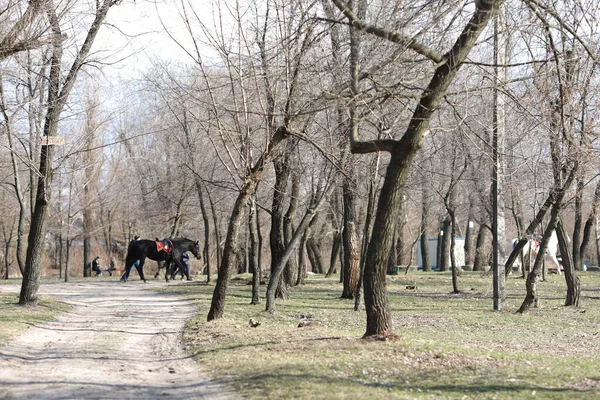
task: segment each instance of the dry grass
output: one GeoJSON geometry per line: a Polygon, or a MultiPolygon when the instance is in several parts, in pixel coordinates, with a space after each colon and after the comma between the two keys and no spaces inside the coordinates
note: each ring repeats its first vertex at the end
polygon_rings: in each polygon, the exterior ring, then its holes
{"type": "Polygon", "coordinates": [[[204,368],[218,379],[230,382],[247,399],[304,398],[345,399],[350,398],[385,399],[457,398],[482,399],[543,398],[545,399],[600,398],[600,273],[580,273],[582,284],[582,305],[579,309],[562,307],[565,290],[564,277],[553,275],[540,285],[541,306],[524,315],[514,314],[524,296],[524,281],[514,278],[507,279],[507,307],[501,312],[492,311],[491,278],[475,273],[465,273],[458,283],[463,293],[451,294],[451,279],[448,273],[415,273],[388,278],[388,292],[398,341],[369,341],[361,339],[365,326],[365,312],[353,312],[353,302],[339,299],[341,288],[337,278],[314,277],[301,287],[292,289],[291,299],[278,301],[276,313],[264,313],[264,305],[254,306],[249,305],[251,295],[247,277],[239,277],[230,283],[224,319],[206,322],[213,286],[197,282],[169,288],[196,298],[200,308],[200,315],[188,324],[184,337],[189,349],[204,368]],[[250,318],[261,324],[254,328],[249,325],[250,318]],[[309,321],[302,327],[298,326],[301,321],[309,321]]]}
{"type": "MultiPolygon", "coordinates": [[[[61,313],[67,310],[69,306],[63,303],[59,302],[47,297],[41,297],[35,306],[22,306],[18,305],[19,297],[18,293],[14,294],[0,292],[0,346],[4,345],[12,338],[22,333],[25,329],[43,322],[51,320],[61,313]]],[[[11,283],[20,282],[20,279],[16,280],[0,281],[3,283],[11,283]]]]}

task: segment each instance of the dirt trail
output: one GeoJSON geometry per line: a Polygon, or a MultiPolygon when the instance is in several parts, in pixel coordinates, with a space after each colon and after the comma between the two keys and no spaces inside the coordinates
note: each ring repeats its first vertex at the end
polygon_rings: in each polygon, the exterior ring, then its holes
{"type": "MultiPolygon", "coordinates": [[[[95,280],[83,283],[63,283],[41,284],[39,294],[53,297],[73,305],[73,309],[56,320],[30,329],[0,349],[0,399],[146,399],[165,398],[188,399],[230,399],[239,398],[231,388],[213,382],[201,372],[201,368],[182,348],[180,334],[186,320],[194,314],[195,307],[191,302],[171,294],[144,290],[164,283],[143,283],[135,280],[125,283],[95,280]]],[[[21,288],[14,285],[0,285],[0,290],[18,293],[21,288]]]]}

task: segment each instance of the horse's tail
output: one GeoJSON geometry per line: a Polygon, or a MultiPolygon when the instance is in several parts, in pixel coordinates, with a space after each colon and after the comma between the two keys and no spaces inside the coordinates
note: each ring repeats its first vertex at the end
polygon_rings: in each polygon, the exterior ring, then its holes
{"type": "Polygon", "coordinates": [[[135,262],[137,260],[134,253],[135,253],[135,251],[134,246],[132,246],[130,245],[129,247],[126,255],[125,266],[127,268],[131,267],[135,262]]]}

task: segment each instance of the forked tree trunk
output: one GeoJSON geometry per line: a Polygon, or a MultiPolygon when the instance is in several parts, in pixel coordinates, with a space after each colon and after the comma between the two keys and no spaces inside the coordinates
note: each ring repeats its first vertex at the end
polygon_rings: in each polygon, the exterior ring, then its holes
{"type": "Polygon", "coordinates": [[[209,312],[207,318],[208,321],[222,318],[224,313],[224,309],[228,283],[234,263],[237,257],[239,235],[244,213],[244,209],[250,198],[254,194],[265,168],[266,164],[271,162],[272,158],[276,156],[281,144],[288,135],[287,127],[281,127],[276,130],[267,149],[252,168],[249,174],[246,178],[245,183],[235,202],[229,222],[224,248],[222,261],[219,267],[218,274],[218,279],[214,289],[209,312]]]}
{"type": "Polygon", "coordinates": [[[548,243],[553,230],[555,229],[556,222],[555,222],[558,216],[558,212],[553,209],[551,219],[544,233],[534,265],[526,281],[526,296],[520,307],[517,311],[519,313],[524,313],[531,307],[537,307],[539,302],[537,286],[540,280],[543,264],[548,243]]]}
{"type": "Polygon", "coordinates": [[[286,264],[287,264],[289,259],[294,253],[300,243],[305,230],[309,227],[312,220],[316,215],[317,210],[322,206],[328,197],[335,188],[335,184],[331,183],[328,189],[322,194],[320,199],[315,203],[310,205],[288,244],[278,263],[272,272],[267,289],[266,300],[266,311],[274,311],[275,307],[276,289],[286,264]]]}

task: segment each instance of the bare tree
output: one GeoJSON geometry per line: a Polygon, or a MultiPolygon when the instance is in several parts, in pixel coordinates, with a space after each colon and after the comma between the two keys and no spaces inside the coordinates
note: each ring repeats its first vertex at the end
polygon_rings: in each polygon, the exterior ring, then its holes
{"type": "MultiPolygon", "coordinates": [[[[62,71],[63,37],[60,22],[53,1],[47,0],[46,12],[53,35],[51,64],[48,79],[47,111],[44,123],[44,135],[49,138],[56,136],[60,115],[64,108],[79,72],[90,52],[91,47],[110,8],[119,2],[114,0],[106,0],[97,3],[94,15],[94,19],[90,24],[83,43],[78,49],[73,62],[63,82],[62,71]]],[[[42,145],[40,154],[39,177],[34,209],[28,239],[28,244],[25,269],[21,290],[19,304],[24,305],[35,303],[40,282],[41,261],[47,218],[49,200],[51,196],[50,185],[52,178],[52,146],[47,143],[42,145]]]]}
{"type": "Polygon", "coordinates": [[[365,285],[365,305],[367,313],[367,323],[365,337],[374,336],[392,336],[392,325],[385,287],[385,268],[395,229],[397,204],[409,169],[416,154],[421,147],[428,128],[428,123],[465,59],[489,21],[500,2],[490,1],[480,1],[475,4],[475,11],[450,51],[443,55],[415,40],[406,38],[402,34],[368,24],[357,18],[355,13],[342,0],[333,0],[334,4],[340,9],[353,27],[395,42],[433,60],[437,65],[435,72],[415,111],[401,140],[358,141],[357,130],[351,131],[350,136],[351,149],[353,153],[365,153],[379,151],[386,151],[390,153],[390,160],[379,199],[374,225],[379,228],[373,233],[372,244],[368,250],[364,281],[365,285]]]}

